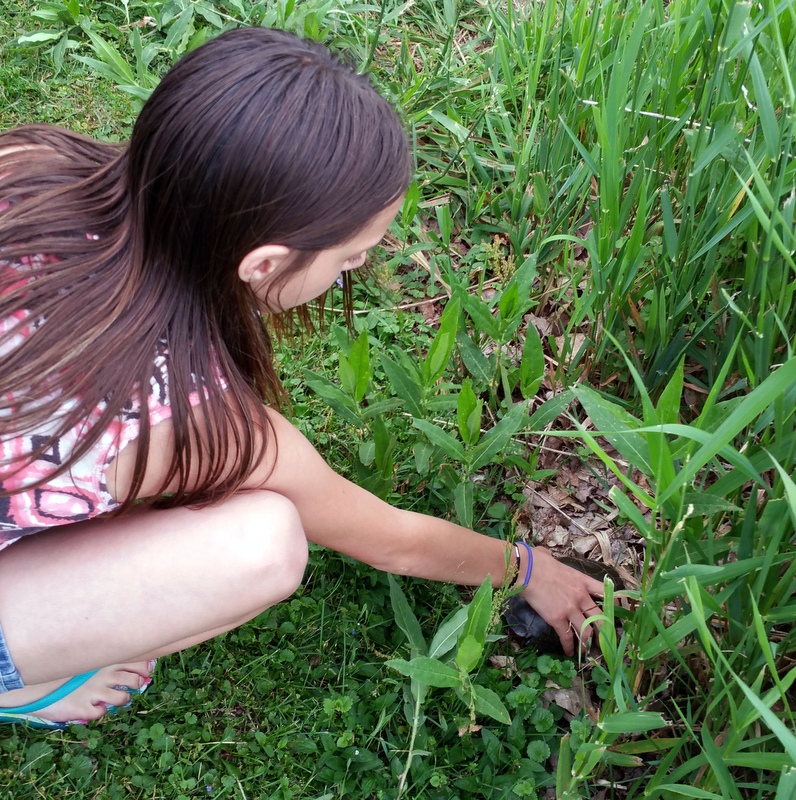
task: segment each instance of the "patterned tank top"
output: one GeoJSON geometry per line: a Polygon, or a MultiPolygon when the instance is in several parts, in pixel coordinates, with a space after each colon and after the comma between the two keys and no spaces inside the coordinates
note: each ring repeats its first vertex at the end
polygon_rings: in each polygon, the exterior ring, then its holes
{"type": "MultiPolygon", "coordinates": [[[[101,417],[106,405],[104,401],[94,408],[89,417],[54,441],[48,449],[22,470],[13,468],[13,459],[32,453],[56,431],[58,419],[74,408],[75,399],[64,398],[52,423],[33,430],[0,439],[0,488],[4,494],[0,498],[0,550],[23,537],[52,527],[89,519],[113,510],[120,505],[108,491],[105,475],[108,468],[120,451],[138,436],[142,404],[140,398],[130,400],[89,451],[66,471],[48,479],[40,485],[32,486],[52,473],[67,460],[76,447],[101,417]]],[[[155,357],[150,392],[147,397],[147,412],[152,426],[171,417],[172,412],[169,399],[166,343],[155,357]]],[[[27,310],[21,309],[0,320],[0,334],[14,334],[0,344],[0,376],[2,360],[41,324],[27,310]]],[[[0,260],[0,270],[14,270],[22,283],[26,282],[25,272],[49,260],[58,261],[56,256],[39,256],[23,257],[12,264],[0,260]]],[[[38,396],[33,388],[25,397],[6,395],[7,407],[0,410],[0,415],[13,416],[23,404],[45,402],[54,396],[38,396]]],[[[190,397],[193,405],[198,402],[198,395],[190,397]]]]}

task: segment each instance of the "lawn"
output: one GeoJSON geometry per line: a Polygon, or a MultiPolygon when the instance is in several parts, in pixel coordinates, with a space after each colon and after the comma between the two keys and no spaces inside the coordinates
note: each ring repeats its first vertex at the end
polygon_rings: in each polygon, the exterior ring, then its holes
{"type": "Polygon", "coordinates": [[[32,3],[0,0],[0,127],[45,120],[105,139],[125,140],[143,100],[175,58],[229,26],[252,24],[287,28],[345,53],[401,111],[415,154],[415,181],[367,279],[357,286],[350,328],[330,296],[321,334],[302,340],[284,337],[277,354],[295,420],[337,469],[395,504],[451,518],[500,538],[515,537],[616,565],[629,587],[608,605],[598,648],[578,662],[518,648],[495,621],[502,598],[484,587],[476,593],[379,574],[346,558],[314,548],[303,586],[294,597],[233,633],[160,662],[155,687],[131,708],[98,725],[49,734],[5,727],[0,733],[0,798],[237,798],[399,798],[710,798],[795,800],[796,790],[795,692],[796,622],[796,297],[796,5],[708,0],[560,2],[450,0],[371,3],[345,0],[150,0],[32,3]]]}

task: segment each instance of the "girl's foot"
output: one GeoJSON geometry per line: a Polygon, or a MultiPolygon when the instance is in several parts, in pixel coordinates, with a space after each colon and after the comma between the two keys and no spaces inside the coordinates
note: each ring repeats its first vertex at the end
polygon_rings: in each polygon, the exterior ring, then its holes
{"type": "MultiPolygon", "coordinates": [[[[84,683],[63,698],[44,708],[35,712],[37,717],[54,722],[83,721],[95,720],[105,715],[110,707],[121,707],[131,700],[129,689],[138,693],[150,683],[154,660],[110,666],[99,670],[84,683]]],[[[63,685],[66,681],[61,680],[48,683],[26,686],[0,695],[0,709],[23,706],[43,698],[63,685]]]]}

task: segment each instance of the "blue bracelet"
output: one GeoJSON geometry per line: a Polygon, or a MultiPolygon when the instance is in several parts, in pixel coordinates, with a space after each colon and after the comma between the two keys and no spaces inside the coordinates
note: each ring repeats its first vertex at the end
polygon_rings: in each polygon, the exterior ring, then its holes
{"type": "Polygon", "coordinates": [[[526,574],[523,582],[521,588],[525,588],[529,585],[531,578],[533,566],[533,554],[532,549],[525,541],[521,541],[518,543],[526,548],[528,556],[528,562],[526,574]]]}

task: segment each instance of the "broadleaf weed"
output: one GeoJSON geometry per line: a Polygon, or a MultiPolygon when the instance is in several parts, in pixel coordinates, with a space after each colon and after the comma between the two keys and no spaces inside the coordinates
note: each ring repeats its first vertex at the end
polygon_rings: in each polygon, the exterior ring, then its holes
{"type": "Polygon", "coordinates": [[[532,4],[478,2],[357,5],[349,0],[103,3],[65,0],[27,9],[20,2],[3,32],[17,44],[0,55],[5,125],[42,118],[121,139],[129,133],[132,103],[144,100],[172,59],[229,26],[252,23],[286,28],[348,50],[402,110],[418,167],[396,232],[403,246],[388,258],[404,302],[447,301],[436,332],[400,309],[379,314],[360,292],[353,340],[332,325],[333,352],[314,343],[300,354],[284,342],[280,357],[305,371],[286,380],[297,420],[338,467],[384,497],[506,534],[508,516],[489,513],[543,476],[528,433],[579,439],[615,482],[608,498],[645,541],[645,558],[633,609],[605,609],[624,629],[600,636],[601,659],[589,670],[603,709],[571,721],[563,739],[560,708],[543,706],[543,682],[572,680],[571,663],[518,652],[518,674],[510,679],[482,665],[489,639],[449,594],[424,657],[449,668],[462,698],[379,667],[394,655],[405,627],[420,656],[422,636],[390,598],[390,583],[347,562],[311,555],[308,589],[250,626],[182,656],[159,676],[162,705],[62,741],[13,731],[0,744],[14,800],[38,796],[44,775],[54,796],[240,796],[242,785],[271,798],[369,796],[461,797],[542,797],[553,785],[561,798],[587,797],[598,782],[620,775],[629,796],[670,797],[677,794],[790,800],[793,788],[794,541],[796,445],[794,128],[796,28],[791,4],[674,0],[670,3],[532,4]],[[76,112],[64,99],[82,91],[76,112]]]}

